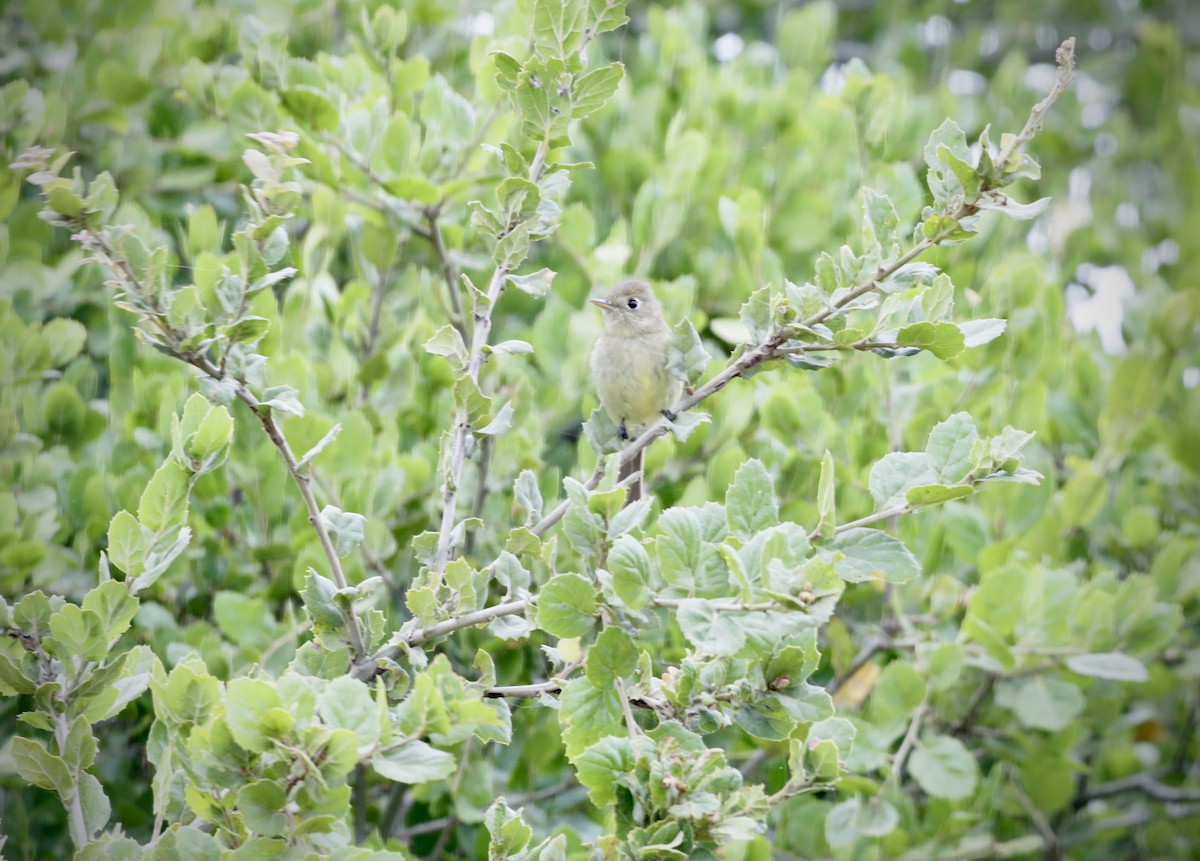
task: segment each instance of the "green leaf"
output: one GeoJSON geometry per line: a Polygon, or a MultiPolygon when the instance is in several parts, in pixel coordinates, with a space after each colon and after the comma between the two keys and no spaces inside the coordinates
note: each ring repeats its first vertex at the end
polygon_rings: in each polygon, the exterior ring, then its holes
{"type": "Polygon", "coordinates": [[[882,259],[887,260],[894,256],[899,249],[898,243],[899,220],[894,206],[888,197],[870,188],[863,188],[863,206],[868,244],[877,244],[880,250],[882,259]]]}
{"type": "Polygon", "coordinates": [[[84,772],[79,774],[79,783],[78,788],[80,804],[83,812],[85,830],[90,837],[105,827],[111,816],[111,804],[99,780],[92,773],[84,772]]]}
{"type": "Polygon", "coordinates": [[[537,0],[534,7],[534,48],[537,53],[546,57],[566,59],[581,47],[587,22],[588,0],[537,0]]]}
{"type": "Polygon", "coordinates": [[[1037,675],[1021,681],[1013,699],[1013,708],[1018,718],[1024,725],[1032,728],[1056,732],[1065,728],[1078,716],[1085,704],[1084,694],[1076,685],[1055,676],[1037,675]]]}
{"type": "Polygon", "coordinates": [[[706,369],[711,357],[703,345],[697,332],[689,319],[685,318],[673,330],[671,339],[668,345],[668,356],[667,369],[671,376],[686,384],[694,382],[706,369]]]}
{"type": "Polygon", "coordinates": [[[11,755],[18,775],[26,782],[44,789],[57,791],[62,798],[70,797],[72,782],[70,770],[62,758],[50,753],[44,744],[36,740],[16,736],[12,738],[11,755]]]}
{"type": "Polygon", "coordinates": [[[445,779],[452,775],[457,768],[458,762],[452,754],[435,748],[422,740],[410,740],[401,746],[376,753],[371,761],[372,767],[380,776],[398,783],[416,784],[445,779]]]}
{"type": "Polygon", "coordinates": [[[908,504],[912,507],[928,506],[938,504],[972,495],[976,490],[970,485],[956,485],[952,486],[936,484],[922,485],[911,488],[906,492],[905,498],[908,504]]]}
{"type": "Polygon", "coordinates": [[[227,449],[231,441],[234,426],[232,416],[224,406],[214,405],[208,410],[187,447],[188,451],[194,459],[203,461],[227,449]]]}
{"type": "Polygon", "coordinates": [[[457,369],[461,369],[466,366],[468,359],[468,351],[460,333],[453,326],[443,325],[430,338],[423,343],[422,348],[429,353],[453,359],[452,365],[457,369]]]}
{"type": "Polygon", "coordinates": [[[588,651],[585,666],[587,678],[597,687],[612,683],[614,680],[630,676],[636,670],[639,653],[631,637],[621,629],[616,627],[608,627],[603,630],[588,651]]]}
{"type": "Polygon", "coordinates": [[[902,328],[897,335],[896,343],[902,347],[916,347],[927,351],[944,360],[950,359],[962,352],[965,347],[965,339],[962,331],[953,323],[940,323],[920,322],[902,328]]]}
{"type": "Polygon", "coordinates": [[[544,267],[536,272],[525,275],[507,275],[506,280],[522,291],[536,298],[542,298],[550,291],[556,273],[544,267]]]}
{"type": "Polygon", "coordinates": [[[835,849],[853,845],[864,837],[885,837],[897,828],[900,822],[900,815],[890,803],[877,796],[864,802],[858,795],[832,806],[825,820],[825,834],[827,842],[835,849]]]}
{"type": "Polygon", "coordinates": [[[114,640],[127,630],[139,606],[138,601],[129,594],[129,590],[124,584],[114,580],[110,580],[101,583],[85,596],[81,606],[83,610],[95,612],[103,626],[105,637],[110,641],[114,640]]]}
{"type": "Polygon", "coordinates": [[[532,839],[533,831],[523,820],[518,812],[508,807],[502,799],[497,799],[488,809],[484,817],[484,823],[490,836],[489,858],[507,858],[519,856],[532,839]]]}
{"type": "Polygon", "coordinates": [[[924,791],[932,797],[953,800],[961,800],[970,797],[975,790],[979,776],[978,767],[972,754],[958,739],[944,735],[934,735],[922,739],[907,761],[907,769],[924,791]]]}
{"type": "Polygon", "coordinates": [[[346,512],[333,506],[326,505],[319,514],[334,543],[337,552],[340,557],[347,557],[363,541],[366,519],[363,515],[351,512],[346,512]]]}
{"type": "Polygon", "coordinates": [[[877,510],[884,510],[892,508],[904,501],[907,491],[914,487],[935,483],[935,477],[929,462],[928,455],[923,452],[893,452],[880,459],[872,468],[869,478],[869,489],[877,504],[877,510]]]}
{"type": "Polygon", "coordinates": [[[700,519],[693,510],[678,508],[667,509],[659,518],[658,525],[662,532],[655,542],[660,571],[670,587],[671,594],[713,596],[727,592],[729,582],[728,574],[716,548],[704,542],[700,519]]]}
{"type": "Polygon", "coordinates": [[[681,600],[677,613],[677,620],[684,635],[701,654],[732,656],[742,648],[746,640],[746,633],[742,624],[735,614],[715,610],[711,601],[694,598],[681,600]]]}
{"type": "Polygon", "coordinates": [[[225,699],[226,721],[235,743],[246,750],[263,754],[272,748],[272,743],[264,731],[264,720],[271,710],[281,708],[282,704],[278,692],[270,683],[241,676],[228,682],[225,699]]]}
{"type": "Polygon", "coordinates": [[[926,680],[911,663],[905,660],[892,660],[884,669],[871,692],[868,715],[872,722],[878,725],[894,721],[907,721],[911,719],[913,711],[920,706],[926,695],[926,680]]]}
{"type": "Polygon", "coordinates": [[[113,517],[108,530],[108,557],[126,576],[127,580],[132,580],[142,573],[147,551],[146,541],[141,526],[133,515],[124,510],[119,512],[113,517]]]}
{"type": "Polygon", "coordinates": [[[762,462],[753,458],[740,466],[727,493],[725,505],[730,531],[746,540],[754,534],[776,525],[779,521],[778,505],[775,498],[773,480],[762,462]]]}
{"type": "Polygon", "coordinates": [[[42,335],[49,350],[52,367],[62,367],[76,357],[82,350],[86,342],[87,334],[86,328],[76,320],[65,318],[55,318],[46,323],[42,329],[42,335]]]}
{"type": "Polygon", "coordinates": [[[85,661],[100,662],[108,653],[108,642],[102,617],[92,610],[86,610],[72,604],[65,604],[49,617],[49,626],[52,637],[44,641],[46,651],[51,655],[67,662],[74,658],[80,658],[85,661]]]}
{"type": "Polygon", "coordinates": [[[971,454],[978,436],[974,420],[964,411],[952,415],[932,429],[929,435],[925,450],[930,468],[936,481],[930,484],[955,484],[970,474],[974,467],[971,454]]]}
{"type": "Polygon", "coordinates": [[[589,798],[593,805],[603,807],[615,801],[617,787],[621,784],[621,780],[634,772],[635,758],[632,742],[627,737],[609,737],[603,738],[580,754],[575,762],[578,781],[589,790],[589,798]]]}
{"type": "Polygon", "coordinates": [[[174,460],[167,460],[159,467],[141,495],[138,511],[138,519],[141,525],[153,533],[160,533],[183,524],[187,516],[189,484],[187,474],[174,460]]]}
{"type": "Polygon", "coordinates": [[[624,68],[621,63],[615,62],[589,72],[577,80],[572,90],[572,119],[583,119],[603,107],[615,92],[624,76],[624,68]]]}
{"type": "Polygon", "coordinates": [[[533,524],[541,519],[544,504],[537,477],[533,471],[528,469],[521,472],[514,483],[514,497],[517,503],[526,510],[525,525],[533,524]]]}
{"type": "Polygon", "coordinates": [[[568,573],[553,576],[542,588],[538,595],[537,606],[538,625],[549,633],[562,638],[578,637],[588,632],[594,626],[597,603],[595,588],[588,579],[578,574],[568,573]]]}
{"type": "Polygon", "coordinates": [[[958,322],[957,325],[964,336],[964,347],[971,348],[985,344],[995,339],[1005,332],[1007,324],[1007,320],[999,318],[982,319],[958,322]]]}
{"type": "Polygon", "coordinates": [[[835,467],[831,453],[826,449],[822,457],[818,486],[817,502],[819,519],[816,529],[817,535],[827,538],[831,536],[836,525],[836,509],[835,467]]]}
{"type": "Polygon", "coordinates": [[[749,333],[750,343],[756,345],[764,342],[771,330],[771,314],[770,291],[768,287],[762,287],[755,291],[742,306],[739,313],[739,319],[749,333]]]}
{"type": "Polygon", "coordinates": [[[606,736],[625,735],[622,706],[615,686],[608,685],[597,687],[584,677],[571,680],[563,689],[560,699],[559,714],[567,756],[573,761],[586,749],[606,736]]]}
{"type": "Polygon", "coordinates": [[[359,747],[368,747],[375,744],[380,738],[380,718],[370,691],[364,683],[346,676],[331,681],[318,698],[319,710],[326,725],[351,731],[357,736],[359,747]]]}
{"type": "Polygon", "coordinates": [[[855,528],[839,535],[829,544],[830,548],[841,553],[844,557],[834,562],[834,569],[843,580],[854,583],[879,578],[894,583],[902,583],[921,575],[921,567],[916,558],[900,540],[880,530],[865,528],[855,528]]]}
{"type": "Polygon", "coordinates": [[[641,542],[629,535],[621,535],[616,538],[608,554],[607,567],[613,578],[613,588],[619,598],[633,610],[641,609],[650,601],[647,587],[650,577],[650,557],[641,542]]]}
{"type": "Polygon", "coordinates": [[[1117,652],[1093,653],[1069,656],[1066,660],[1066,667],[1076,673],[1096,678],[1138,683],[1148,681],[1149,674],[1144,664],[1136,658],[1117,652]]]}
{"type": "Polygon", "coordinates": [[[245,785],[237,794],[237,804],[247,827],[251,832],[268,836],[281,836],[287,832],[287,819],[283,812],[288,797],[283,787],[279,782],[269,779],[261,779],[245,785]]]}

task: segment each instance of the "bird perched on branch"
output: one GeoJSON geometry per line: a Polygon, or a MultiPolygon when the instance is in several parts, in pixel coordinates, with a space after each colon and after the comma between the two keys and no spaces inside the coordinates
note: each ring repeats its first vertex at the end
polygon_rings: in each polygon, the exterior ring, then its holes
{"type": "MultiPolygon", "coordinates": [[[[623,440],[635,437],[662,413],[671,418],[670,408],[680,397],[682,384],[667,371],[668,351],[671,331],[650,285],[643,281],[631,280],[619,284],[604,298],[590,300],[601,309],[604,329],[591,354],[591,368],[600,403],[613,422],[619,426],[623,440]]],[[[642,470],[644,449],[620,468],[619,481],[642,470]]],[[[629,486],[627,504],[642,496],[642,477],[629,486]]]]}

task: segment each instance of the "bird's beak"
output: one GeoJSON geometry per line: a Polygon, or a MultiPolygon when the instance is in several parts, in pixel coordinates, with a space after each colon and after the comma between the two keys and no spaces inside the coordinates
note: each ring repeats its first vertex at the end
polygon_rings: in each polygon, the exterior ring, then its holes
{"type": "Polygon", "coordinates": [[[615,304],[605,299],[593,298],[589,300],[589,301],[603,310],[612,310],[617,307],[615,304]]]}

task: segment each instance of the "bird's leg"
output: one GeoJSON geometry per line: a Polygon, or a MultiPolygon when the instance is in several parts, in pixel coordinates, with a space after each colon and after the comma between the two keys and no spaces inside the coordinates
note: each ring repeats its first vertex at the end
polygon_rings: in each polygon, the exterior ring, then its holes
{"type": "Polygon", "coordinates": [[[678,414],[669,409],[665,409],[661,411],[663,416],[667,418],[671,423],[675,422],[678,414]]]}
{"type": "Polygon", "coordinates": [[[619,438],[624,441],[629,439],[629,434],[628,434],[624,418],[622,418],[619,427],[619,438]]]}

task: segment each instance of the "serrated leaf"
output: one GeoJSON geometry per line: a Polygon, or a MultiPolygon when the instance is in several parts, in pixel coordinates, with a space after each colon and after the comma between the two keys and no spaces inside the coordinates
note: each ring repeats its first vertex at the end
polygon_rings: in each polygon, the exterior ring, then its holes
{"type": "Polygon", "coordinates": [[[452,359],[454,367],[461,369],[466,366],[468,359],[468,350],[458,330],[448,325],[443,325],[427,340],[423,343],[422,347],[426,352],[452,359]]]}
{"type": "Polygon", "coordinates": [[[773,480],[761,461],[752,458],[740,466],[726,494],[725,507],[730,531],[746,540],[756,533],[776,525],[779,521],[778,504],[775,497],[773,480]]]}
{"type": "Polygon", "coordinates": [[[583,119],[602,107],[615,92],[624,76],[624,68],[621,63],[614,62],[587,73],[577,80],[572,90],[572,119],[583,119]]]}
{"type": "Polygon", "coordinates": [[[939,423],[930,431],[925,450],[929,467],[936,481],[930,484],[953,484],[962,480],[974,469],[971,453],[978,437],[975,421],[966,412],[958,412],[939,423]]]}
{"type": "Polygon", "coordinates": [[[631,742],[628,738],[610,736],[600,740],[582,752],[575,761],[578,780],[589,790],[589,798],[592,803],[601,808],[613,802],[617,788],[623,779],[635,770],[635,758],[631,742]]]}
{"type": "Polygon", "coordinates": [[[585,666],[587,678],[597,687],[612,683],[616,680],[630,676],[636,670],[639,653],[631,637],[618,627],[608,627],[603,630],[588,651],[585,666]]]}
{"type": "Polygon", "coordinates": [[[154,533],[160,533],[183,523],[187,516],[189,484],[187,474],[174,460],[167,460],[160,466],[143,491],[139,502],[138,520],[142,526],[154,533]]]}
{"type": "Polygon", "coordinates": [[[591,582],[580,574],[567,573],[554,575],[542,588],[538,595],[537,608],[538,625],[555,636],[564,638],[579,637],[588,632],[595,625],[596,601],[596,591],[591,582]]]}
{"type": "Polygon", "coordinates": [[[711,357],[704,347],[698,334],[689,319],[685,318],[673,329],[668,348],[667,369],[671,376],[686,384],[694,382],[706,369],[711,357]]]}

